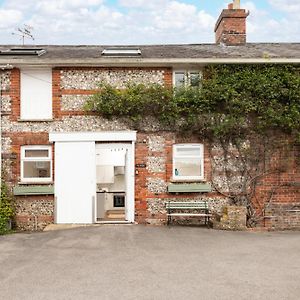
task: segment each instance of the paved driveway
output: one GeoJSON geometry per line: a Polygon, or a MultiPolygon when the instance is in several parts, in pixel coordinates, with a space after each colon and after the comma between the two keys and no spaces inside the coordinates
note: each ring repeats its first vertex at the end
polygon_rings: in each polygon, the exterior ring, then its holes
{"type": "Polygon", "coordinates": [[[296,299],[300,299],[300,232],[261,233],[217,231],[193,227],[149,227],[124,225],[81,228],[32,234],[18,234],[0,237],[0,299],[52,299],[203,299],[296,299]]]}

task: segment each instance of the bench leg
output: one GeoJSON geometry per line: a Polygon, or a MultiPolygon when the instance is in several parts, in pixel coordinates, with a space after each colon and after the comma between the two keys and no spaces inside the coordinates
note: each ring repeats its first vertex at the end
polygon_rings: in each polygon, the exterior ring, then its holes
{"type": "Polygon", "coordinates": [[[171,217],[172,216],[168,215],[167,225],[169,226],[171,222],[171,217]]]}
{"type": "Polygon", "coordinates": [[[210,228],[210,224],[209,226],[210,222],[210,218],[211,217],[207,216],[207,228],[210,228]]]}

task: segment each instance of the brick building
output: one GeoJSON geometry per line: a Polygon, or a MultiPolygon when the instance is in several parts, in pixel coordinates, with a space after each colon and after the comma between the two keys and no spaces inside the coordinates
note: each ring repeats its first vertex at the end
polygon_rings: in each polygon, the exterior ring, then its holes
{"type": "MultiPolygon", "coordinates": [[[[239,7],[237,0],[227,8],[223,10],[216,24],[216,44],[127,46],[53,46],[23,47],[4,45],[0,47],[2,158],[2,168],[9,184],[13,189],[16,200],[16,223],[19,228],[27,230],[39,230],[51,223],[118,223],[131,222],[155,224],[164,224],[166,219],[165,202],[171,200],[206,199],[214,212],[219,213],[229,202],[222,172],[222,150],[216,145],[212,146],[196,137],[189,136],[181,137],[170,131],[159,130],[156,125],[146,121],[143,132],[132,131],[126,121],[116,119],[110,120],[84,112],[83,106],[86,101],[97,89],[99,82],[105,81],[121,89],[129,82],[168,85],[189,85],[200,81],[204,65],[221,63],[258,64],[300,64],[300,44],[246,44],[246,20],[248,13],[239,7]]],[[[257,190],[258,210],[261,217],[259,225],[276,228],[300,228],[300,194],[299,190],[300,174],[295,164],[296,149],[288,153],[293,159],[292,166],[278,176],[273,174],[262,179],[257,190]],[[265,204],[267,198],[274,186],[285,182],[289,182],[276,191],[271,203],[265,204]]],[[[237,180],[233,171],[232,180],[237,180]]]]}

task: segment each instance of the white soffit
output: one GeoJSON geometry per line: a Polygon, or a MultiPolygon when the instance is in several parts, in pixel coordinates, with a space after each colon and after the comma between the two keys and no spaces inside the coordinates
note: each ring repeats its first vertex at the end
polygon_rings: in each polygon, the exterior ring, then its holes
{"type": "Polygon", "coordinates": [[[101,132],[79,132],[57,133],[49,133],[49,141],[52,142],[86,142],[91,141],[95,142],[99,141],[103,142],[124,141],[136,141],[136,131],[105,131],[101,132]]]}

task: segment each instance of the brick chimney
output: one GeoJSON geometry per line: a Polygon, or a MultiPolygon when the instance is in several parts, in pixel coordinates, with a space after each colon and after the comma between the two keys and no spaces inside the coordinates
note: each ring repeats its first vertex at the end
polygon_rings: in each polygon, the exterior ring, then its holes
{"type": "Polygon", "coordinates": [[[240,0],[233,0],[233,3],[228,4],[228,9],[224,9],[218,19],[215,26],[215,31],[216,43],[219,44],[221,43],[229,46],[232,45],[242,45],[246,43],[246,19],[249,14],[245,9],[240,9],[240,0]]]}

